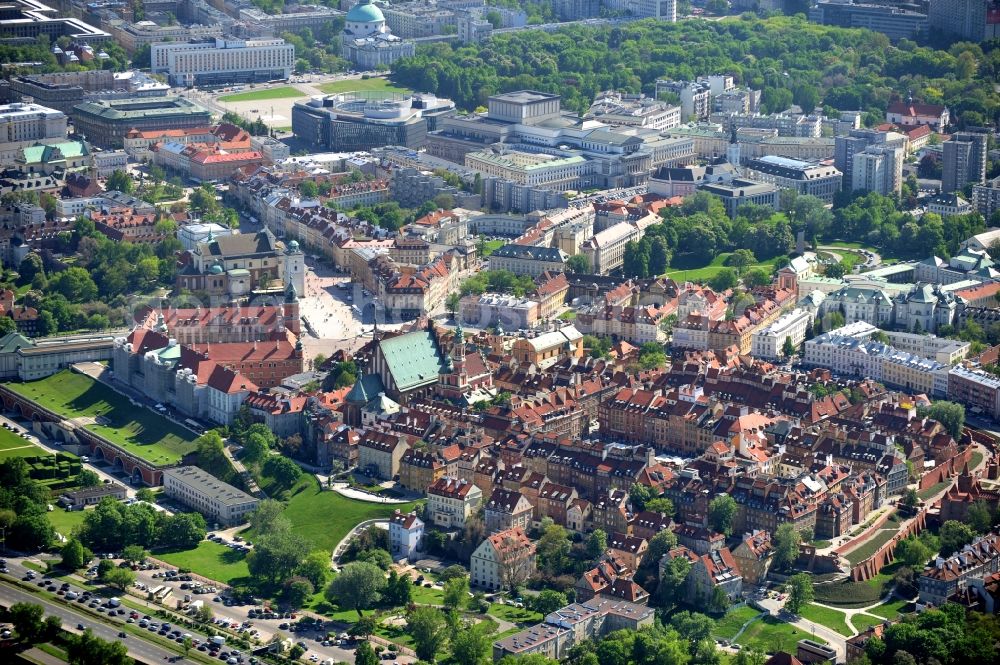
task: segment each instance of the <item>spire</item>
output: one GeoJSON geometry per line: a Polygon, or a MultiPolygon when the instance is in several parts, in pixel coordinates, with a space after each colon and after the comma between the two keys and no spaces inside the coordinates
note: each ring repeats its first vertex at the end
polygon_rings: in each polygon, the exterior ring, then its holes
{"type": "Polygon", "coordinates": [[[298,302],[297,291],[293,283],[289,281],[286,287],[285,294],[285,303],[290,304],[298,302]]]}

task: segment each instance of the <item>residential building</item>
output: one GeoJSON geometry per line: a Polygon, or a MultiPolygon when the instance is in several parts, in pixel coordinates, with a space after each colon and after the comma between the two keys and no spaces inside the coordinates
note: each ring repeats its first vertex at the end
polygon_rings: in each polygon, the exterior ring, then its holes
{"type": "Polygon", "coordinates": [[[931,24],[938,30],[954,39],[976,42],[982,42],[1000,36],[1000,14],[995,5],[988,0],[932,0],[929,4],[929,16],[931,24]]]}
{"type": "Polygon", "coordinates": [[[852,191],[860,190],[874,192],[887,196],[898,194],[902,183],[902,167],[904,155],[903,149],[877,146],[870,146],[862,152],[855,155],[853,160],[851,180],[852,191]]]}
{"type": "Polygon", "coordinates": [[[478,508],[482,500],[482,491],[474,484],[466,480],[447,476],[439,479],[427,489],[428,502],[426,508],[426,513],[431,522],[435,525],[446,529],[460,529],[464,528],[466,521],[478,508]]]}
{"type": "Polygon", "coordinates": [[[752,533],[744,534],[738,546],[732,550],[732,556],[743,579],[752,586],[764,583],[773,560],[773,546],[771,542],[771,534],[765,531],[759,530],[752,533]]]}
{"type": "Polygon", "coordinates": [[[898,192],[902,181],[902,162],[906,139],[904,135],[894,132],[884,132],[867,129],[851,130],[847,136],[836,136],[834,140],[834,165],[843,173],[843,190],[848,191],[863,189],[879,192],[898,192]],[[855,162],[860,154],[882,155],[882,163],[865,164],[859,173],[859,181],[855,182],[855,162]]]}
{"type": "Polygon", "coordinates": [[[583,354],[582,335],[574,325],[567,325],[529,338],[522,337],[515,340],[511,350],[513,357],[520,362],[533,364],[543,369],[555,364],[561,357],[581,358],[583,354]]]}
{"type": "Polygon", "coordinates": [[[446,471],[445,466],[434,453],[412,449],[407,449],[400,460],[399,465],[399,486],[413,492],[423,493],[431,485],[440,478],[444,476],[446,471]]]}
{"type": "Polygon", "coordinates": [[[166,495],[205,515],[207,521],[229,526],[241,524],[245,522],[248,515],[257,509],[258,499],[212,476],[202,469],[191,465],[163,470],[163,482],[166,495]]]}
{"type": "Polygon", "coordinates": [[[649,593],[634,581],[635,570],[622,561],[613,553],[608,552],[591,570],[585,571],[575,585],[578,602],[587,602],[597,598],[606,598],[626,601],[640,605],[645,605],[648,601],[649,593]]]}
{"type": "Polygon", "coordinates": [[[681,122],[681,108],[649,98],[612,91],[599,94],[584,117],[595,119],[613,126],[629,126],[651,128],[659,131],[679,126],[681,122]]]}
{"type": "Polygon", "coordinates": [[[966,590],[974,580],[982,580],[985,576],[1000,572],[1000,535],[988,534],[977,538],[947,558],[938,557],[925,568],[919,579],[919,602],[941,606],[966,590]]]}
{"type": "Polygon", "coordinates": [[[483,329],[494,326],[499,326],[506,330],[533,329],[539,322],[540,309],[538,302],[526,297],[520,298],[512,295],[485,293],[481,295],[471,294],[462,298],[460,307],[461,323],[467,326],[483,329]]]}
{"type": "Polygon", "coordinates": [[[711,86],[706,82],[696,82],[657,80],[655,84],[655,93],[658,100],[666,93],[677,95],[680,103],[682,122],[702,121],[708,119],[712,111],[711,98],[711,86]]]}
{"type": "Polygon", "coordinates": [[[180,42],[157,43],[152,45],[150,51],[151,69],[153,73],[165,74],[173,86],[204,86],[259,83],[277,80],[287,80],[292,74],[295,63],[295,47],[281,39],[235,39],[218,37],[210,41],[184,43],[180,42]]]}
{"type": "Polygon", "coordinates": [[[534,507],[531,502],[519,491],[502,488],[495,488],[484,506],[484,519],[487,533],[491,534],[515,528],[526,530],[531,527],[534,507]]]}
{"type": "Polygon", "coordinates": [[[395,433],[369,429],[362,434],[358,444],[358,467],[373,477],[383,480],[391,480],[400,475],[401,462],[405,454],[411,447],[407,437],[395,433]]]}
{"type": "Polygon", "coordinates": [[[973,186],[972,204],[976,211],[980,213],[984,218],[989,219],[998,210],[1000,210],[1000,178],[987,181],[985,184],[973,186]]]}
{"type": "Polygon", "coordinates": [[[421,548],[424,530],[424,523],[415,512],[403,513],[397,509],[390,518],[389,526],[390,553],[395,558],[409,559],[421,548]]]}
{"type": "Polygon", "coordinates": [[[580,252],[587,257],[590,264],[592,273],[601,275],[608,274],[622,267],[624,263],[625,246],[630,242],[638,241],[643,236],[643,232],[637,225],[627,222],[621,222],[596,233],[580,247],[580,252]]]}
{"type": "Polygon", "coordinates": [[[535,572],[535,545],[520,526],[489,535],[475,550],[470,559],[470,585],[474,587],[494,591],[519,587],[535,572]]]}
{"type": "Polygon", "coordinates": [[[986,172],[989,134],[986,130],[978,132],[965,131],[954,133],[949,140],[942,144],[943,155],[942,174],[942,192],[949,193],[963,190],[967,184],[982,185],[986,180],[986,172]]]}
{"type": "Polygon", "coordinates": [[[948,388],[947,393],[948,399],[964,404],[975,414],[983,414],[996,420],[1000,418],[1000,378],[986,371],[960,365],[953,368],[948,372],[948,388]]]}

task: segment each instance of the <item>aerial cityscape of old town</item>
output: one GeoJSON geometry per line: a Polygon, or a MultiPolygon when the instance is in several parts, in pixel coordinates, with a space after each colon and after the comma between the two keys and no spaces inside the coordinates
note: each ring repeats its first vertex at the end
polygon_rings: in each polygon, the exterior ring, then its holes
{"type": "Polygon", "coordinates": [[[0,6],[0,663],[39,665],[495,665],[1000,665],[1000,0],[5,0],[0,6]]]}

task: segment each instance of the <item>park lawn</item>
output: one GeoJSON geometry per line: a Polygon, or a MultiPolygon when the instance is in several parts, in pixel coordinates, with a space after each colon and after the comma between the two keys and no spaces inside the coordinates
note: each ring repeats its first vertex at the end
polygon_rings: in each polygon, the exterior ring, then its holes
{"type": "Polygon", "coordinates": [[[57,532],[68,538],[75,527],[82,525],[86,516],[86,510],[66,511],[57,505],[54,510],[47,513],[49,521],[57,532]]]}
{"type": "Polygon", "coordinates": [[[314,476],[305,474],[290,491],[284,514],[292,523],[293,531],[310,541],[315,548],[330,552],[356,526],[363,521],[375,519],[388,519],[396,509],[408,513],[417,506],[417,502],[401,504],[381,504],[351,499],[330,490],[324,491],[314,476]]]}
{"type": "Polygon", "coordinates": [[[67,418],[103,418],[106,424],[84,423],[84,428],[107,439],[131,453],[153,464],[164,465],[174,464],[195,450],[195,433],[145,408],[133,405],[128,398],[86,375],[66,370],[46,378],[31,382],[6,384],[11,390],[67,418]]]}
{"type": "Polygon", "coordinates": [[[494,603],[490,605],[487,613],[491,616],[519,625],[533,625],[542,621],[544,617],[541,613],[536,611],[525,608],[518,608],[514,606],[505,604],[494,603]]]}
{"type": "Polygon", "coordinates": [[[497,250],[507,244],[507,241],[503,240],[490,240],[484,242],[482,248],[482,257],[484,258],[488,257],[497,250]]]}
{"type": "Polygon", "coordinates": [[[742,635],[738,638],[737,643],[744,647],[754,646],[768,653],[783,651],[789,653],[796,653],[798,640],[809,639],[821,644],[826,644],[826,641],[821,638],[782,621],[772,616],[766,616],[752,623],[742,635]]]}
{"type": "Polygon", "coordinates": [[[717,640],[732,640],[743,625],[755,617],[761,614],[759,610],[747,605],[738,608],[729,610],[724,616],[716,621],[712,633],[712,637],[717,640]]]}
{"type": "Polygon", "coordinates": [[[879,548],[890,540],[898,532],[898,528],[882,528],[875,535],[871,537],[859,547],[844,555],[847,560],[853,565],[858,564],[874,554],[879,548]]]}
{"type": "MultiPolygon", "coordinates": [[[[668,270],[664,275],[677,280],[700,282],[706,281],[712,278],[722,270],[726,268],[725,262],[731,253],[725,252],[715,257],[709,265],[700,268],[686,269],[678,269],[668,270]]],[[[764,262],[756,264],[747,268],[747,271],[756,268],[763,268],[769,272],[773,269],[775,264],[780,256],[764,262]]]]}
{"type": "Polygon", "coordinates": [[[883,619],[865,614],[856,614],[851,618],[851,622],[855,629],[860,633],[872,626],[877,625],[882,623],[884,619],[883,619]]]}
{"type": "Polygon", "coordinates": [[[813,603],[809,603],[800,608],[799,616],[805,619],[827,627],[845,636],[849,637],[854,634],[847,625],[846,620],[846,615],[840,611],[820,606],[813,603]]]}
{"type": "Polygon", "coordinates": [[[867,610],[868,613],[889,619],[894,619],[898,618],[900,614],[914,611],[914,604],[910,601],[903,599],[894,599],[890,601],[867,610]]]}
{"type": "Polygon", "coordinates": [[[327,94],[331,94],[347,92],[380,92],[405,94],[411,92],[408,89],[396,86],[386,79],[381,77],[373,77],[366,79],[354,79],[331,82],[317,86],[319,90],[327,94]]]}
{"type": "Polygon", "coordinates": [[[232,585],[242,578],[249,578],[249,573],[245,558],[245,553],[238,552],[212,541],[203,540],[195,549],[180,551],[154,552],[153,556],[179,568],[184,568],[206,578],[232,585]]]}
{"type": "Polygon", "coordinates": [[[0,460],[16,457],[30,457],[51,454],[35,445],[30,440],[22,438],[6,429],[0,428],[0,460]]]}
{"type": "Polygon", "coordinates": [[[443,605],[443,590],[431,588],[427,588],[422,585],[412,585],[411,598],[412,602],[418,604],[441,606],[443,605]]]}
{"type": "Polygon", "coordinates": [[[304,97],[306,96],[302,91],[292,86],[281,86],[273,88],[254,90],[227,95],[219,97],[219,101],[226,102],[238,102],[289,98],[304,97]]]}

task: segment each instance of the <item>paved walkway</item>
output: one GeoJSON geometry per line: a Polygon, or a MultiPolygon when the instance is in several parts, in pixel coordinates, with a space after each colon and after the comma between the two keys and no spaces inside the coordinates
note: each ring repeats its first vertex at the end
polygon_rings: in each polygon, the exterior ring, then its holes
{"type": "Polygon", "coordinates": [[[376,494],[355,488],[346,483],[335,483],[332,488],[337,493],[348,498],[374,503],[387,504],[401,504],[409,502],[405,499],[399,499],[376,494]]]}

